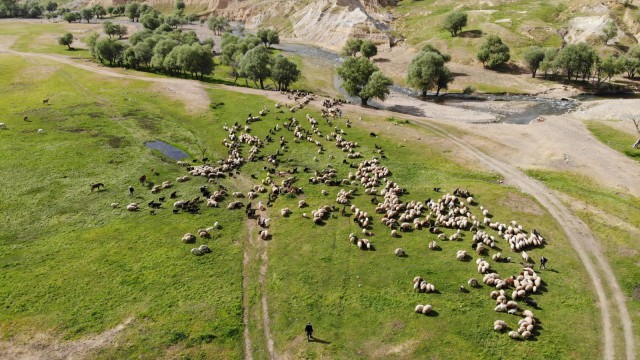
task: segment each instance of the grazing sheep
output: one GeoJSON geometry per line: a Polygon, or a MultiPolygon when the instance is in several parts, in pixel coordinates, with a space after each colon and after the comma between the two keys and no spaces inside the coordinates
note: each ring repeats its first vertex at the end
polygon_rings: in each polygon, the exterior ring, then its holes
{"type": "Polygon", "coordinates": [[[290,209],[288,208],[284,208],[282,209],[281,210],[281,214],[283,217],[287,217],[288,216],[292,213],[290,209]]]}
{"type": "Polygon", "coordinates": [[[202,256],[203,254],[203,252],[198,248],[192,248],[191,250],[191,254],[198,256],[202,256]]]}
{"type": "Polygon", "coordinates": [[[139,205],[136,203],[132,203],[128,205],[127,206],[127,210],[130,211],[138,211],[139,209],[139,205]]]}
{"type": "Polygon", "coordinates": [[[467,257],[467,252],[464,250],[458,250],[456,254],[456,256],[457,260],[462,261],[467,257]]]}
{"type": "Polygon", "coordinates": [[[476,287],[478,285],[478,281],[474,278],[468,280],[468,285],[472,287],[476,287]]]}
{"type": "Polygon", "coordinates": [[[208,246],[203,244],[204,245],[200,245],[198,249],[204,254],[205,253],[211,253],[211,249],[208,246]]]}
{"type": "Polygon", "coordinates": [[[182,238],[181,241],[184,243],[191,243],[195,242],[196,238],[195,235],[194,235],[190,233],[186,233],[182,238]]]}
{"type": "Polygon", "coordinates": [[[423,311],[424,305],[420,305],[420,304],[415,307],[415,311],[416,313],[420,313],[420,315],[423,311]]]}
{"type": "Polygon", "coordinates": [[[436,250],[438,247],[437,243],[435,241],[431,241],[428,246],[429,249],[432,250],[436,250]]]}
{"type": "Polygon", "coordinates": [[[263,240],[268,240],[269,236],[268,229],[267,231],[266,229],[259,232],[259,237],[263,240]]]}
{"type": "Polygon", "coordinates": [[[422,312],[424,315],[428,315],[429,314],[433,311],[432,306],[433,305],[428,304],[423,306],[422,312]]]}
{"type": "Polygon", "coordinates": [[[44,132],[44,129],[41,128],[37,130],[37,133],[42,134],[44,134],[45,130],[44,132]]]}
{"type": "Polygon", "coordinates": [[[395,250],[395,255],[399,257],[403,257],[407,255],[406,254],[405,252],[402,248],[398,248],[396,249],[395,250]]]}
{"type": "Polygon", "coordinates": [[[521,338],[519,333],[515,331],[511,331],[510,330],[509,335],[512,339],[519,339],[521,338]]]}
{"type": "Polygon", "coordinates": [[[118,203],[111,203],[110,206],[115,209],[116,208],[118,208],[120,204],[118,203]]]}
{"type": "Polygon", "coordinates": [[[304,207],[308,206],[305,200],[300,200],[298,203],[298,207],[300,208],[304,208],[304,207]]]}
{"type": "Polygon", "coordinates": [[[522,316],[527,317],[534,318],[534,314],[529,310],[525,310],[522,312],[522,316]]]}
{"type": "Polygon", "coordinates": [[[210,233],[206,230],[205,229],[201,229],[199,230],[198,231],[198,236],[201,238],[209,238],[211,237],[210,233]]]}
{"type": "Polygon", "coordinates": [[[6,124],[4,123],[0,123],[0,129],[7,129],[6,124]]]}
{"type": "Polygon", "coordinates": [[[507,327],[507,325],[505,321],[501,320],[496,320],[494,323],[494,331],[504,331],[507,327]]]}

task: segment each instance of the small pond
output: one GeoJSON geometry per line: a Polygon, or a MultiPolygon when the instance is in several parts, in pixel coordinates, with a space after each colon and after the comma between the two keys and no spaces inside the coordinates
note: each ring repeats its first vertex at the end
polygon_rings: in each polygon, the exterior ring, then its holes
{"type": "Polygon", "coordinates": [[[155,140],[157,141],[149,141],[144,143],[145,146],[151,149],[158,150],[170,158],[174,160],[180,160],[191,157],[185,152],[177,148],[162,141],[155,140]]]}

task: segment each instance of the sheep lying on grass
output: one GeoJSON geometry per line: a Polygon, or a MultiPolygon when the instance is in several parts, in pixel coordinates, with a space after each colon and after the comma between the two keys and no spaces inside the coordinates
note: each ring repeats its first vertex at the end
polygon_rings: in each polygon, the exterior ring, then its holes
{"type": "Polygon", "coordinates": [[[190,233],[186,233],[182,238],[181,241],[184,243],[191,243],[195,242],[196,238],[196,236],[190,233]]]}
{"type": "Polygon", "coordinates": [[[191,251],[192,254],[197,256],[201,256],[207,253],[211,253],[211,249],[206,245],[203,244],[197,248],[192,248],[191,251]]]}
{"type": "Polygon", "coordinates": [[[417,305],[415,308],[415,312],[418,313],[422,314],[427,315],[433,312],[432,305],[428,304],[426,305],[417,305]]]}
{"type": "Polygon", "coordinates": [[[139,209],[139,205],[136,203],[131,203],[126,207],[128,211],[138,211],[139,209]]]}

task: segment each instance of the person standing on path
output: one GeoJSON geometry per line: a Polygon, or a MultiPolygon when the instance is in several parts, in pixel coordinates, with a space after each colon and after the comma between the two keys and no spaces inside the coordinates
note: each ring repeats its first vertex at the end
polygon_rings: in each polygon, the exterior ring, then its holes
{"type": "Polygon", "coordinates": [[[305,331],[307,336],[307,338],[309,342],[312,341],[313,337],[313,328],[310,322],[309,321],[305,327],[305,331]]]}
{"type": "Polygon", "coordinates": [[[542,269],[542,268],[546,269],[546,264],[548,260],[543,255],[540,260],[540,269],[542,269]]]}

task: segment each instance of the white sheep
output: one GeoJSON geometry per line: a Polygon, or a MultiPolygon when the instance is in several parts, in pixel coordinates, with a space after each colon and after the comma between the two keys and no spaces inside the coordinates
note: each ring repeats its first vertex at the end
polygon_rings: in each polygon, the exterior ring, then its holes
{"type": "Polygon", "coordinates": [[[116,208],[118,208],[120,204],[118,203],[111,203],[111,204],[110,206],[115,209],[116,208]]]}
{"type": "Polygon", "coordinates": [[[204,245],[200,245],[198,249],[204,254],[205,253],[211,253],[211,249],[208,246],[203,244],[204,245]]]}
{"type": "Polygon", "coordinates": [[[196,238],[193,234],[189,233],[186,233],[181,239],[183,243],[190,243],[195,242],[196,238]]]}
{"type": "Polygon", "coordinates": [[[510,331],[509,334],[509,336],[513,339],[520,339],[520,334],[518,332],[514,331],[510,331]]]}
{"type": "Polygon", "coordinates": [[[139,210],[139,205],[136,203],[132,203],[128,205],[127,206],[127,210],[130,211],[135,211],[139,210]]]}
{"type": "Polygon", "coordinates": [[[37,133],[42,134],[44,134],[45,130],[40,128],[40,129],[37,130],[37,133]]]}
{"type": "Polygon", "coordinates": [[[7,128],[5,123],[0,123],[0,129],[6,129],[7,128]]]}
{"type": "Polygon", "coordinates": [[[396,249],[395,250],[395,255],[399,257],[403,257],[407,255],[406,254],[405,252],[402,248],[398,248],[396,249]]]}
{"type": "Polygon", "coordinates": [[[433,305],[428,304],[426,306],[425,304],[422,310],[422,313],[426,315],[431,313],[433,311],[432,306],[433,305]]]}

